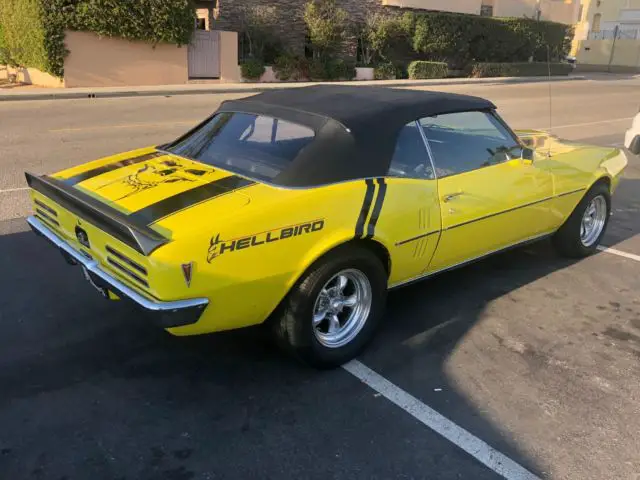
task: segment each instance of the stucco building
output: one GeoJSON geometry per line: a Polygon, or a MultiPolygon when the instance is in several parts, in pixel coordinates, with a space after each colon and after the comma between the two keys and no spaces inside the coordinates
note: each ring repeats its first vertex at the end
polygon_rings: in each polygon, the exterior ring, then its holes
{"type": "Polygon", "coordinates": [[[640,0],[583,0],[579,19],[575,29],[575,35],[571,53],[576,56],[578,65],[585,70],[629,71],[636,72],[640,71],[640,0]]]}

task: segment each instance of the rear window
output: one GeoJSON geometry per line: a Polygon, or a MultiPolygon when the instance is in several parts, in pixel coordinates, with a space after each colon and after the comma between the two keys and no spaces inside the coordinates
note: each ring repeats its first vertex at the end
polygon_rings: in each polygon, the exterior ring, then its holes
{"type": "Polygon", "coordinates": [[[197,130],[173,145],[168,150],[175,154],[194,159],[212,166],[217,166],[245,176],[266,180],[271,180],[288,167],[303,149],[314,139],[315,133],[311,128],[272,117],[242,113],[225,113],[218,114],[197,130]]]}

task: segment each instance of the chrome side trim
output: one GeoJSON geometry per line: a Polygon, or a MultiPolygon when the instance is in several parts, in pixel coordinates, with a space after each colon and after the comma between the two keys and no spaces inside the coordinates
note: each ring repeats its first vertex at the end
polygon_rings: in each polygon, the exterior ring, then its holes
{"type": "Polygon", "coordinates": [[[497,212],[461,223],[453,225],[442,230],[445,231],[453,229],[496,216],[514,211],[520,209],[532,206],[555,199],[559,198],[584,191],[587,188],[582,188],[552,196],[539,200],[498,212],[497,212]]]}
{"type": "Polygon", "coordinates": [[[395,243],[395,246],[401,246],[414,241],[436,234],[440,233],[440,230],[434,230],[436,231],[432,231],[404,240],[395,243]]]}
{"type": "Polygon", "coordinates": [[[416,120],[415,123],[420,133],[426,148],[430,161],[432,167],[433,175],[433,179],[437,181],[437,174],[433,156],[429,143],[428,137],[427,137],[425,132],[420,123],[419,120],[416,120]]]}
{"type": "Polygon", "coordinates": [[[543,199],[534,201],[526,204],[514,207],[498,212],[493,213],[464,222],[450,226],[442,230],[445,231],[450,230],[473,223],[497,216],[515,211],[524,208],[532,206],[552,200],[558,197],[554,196],[550,196],[543,199]]]}
{"type": "Polygon", "coordinates": [[[582,188],[578,189],[567,192],[561,193],[562,194],[558,194],[553,198],[558,198],[569,195],[584,191],[586,190],[586,186],[582,188]]]}
{"type": "Polygon", "coordinates": [[[394,284],[389,286],[387,290],[390,290],[411,284],[428,278],[444,272],[456,269],[480,260],[489,256],[528,244],[540,240],[553,234],[555,230],[545,233],[533,236],[505,247],[488,252],[476,257],[471,258],[450,266],[437,270],[425,273],[417,276],[394,284]]]}
{"type": "Polygon", "coordinates": [[[92,273],[143,308],[150,311],[157,312],[169,312],[173,313],[179,310],[197,307],[204,307],[210,302],[205,298],[198,298],[166,302],[148,299],[104,271],[100,268],[98,262],[87,258],[64,241],[47,228],[43,223],[31,215],[26,220],[32,228],[74,259],[78,263],[85,267],[88,271],[92,273]]]}

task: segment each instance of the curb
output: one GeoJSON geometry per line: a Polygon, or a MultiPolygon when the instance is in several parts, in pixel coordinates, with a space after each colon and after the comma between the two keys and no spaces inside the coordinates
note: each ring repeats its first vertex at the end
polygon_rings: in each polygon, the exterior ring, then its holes
{"type": "MultiPolygon", "coordinates": [[[[85,88],[79,91],[61,89],[55,92],[0,94],[0,101],[51,100],[91,98],[114,98],[160,96],[196,95],[209,94],[232,94],[257,93],[277,89],[299,88],[320,83],[305,83],[259,84],[245,87],[227,88],[216,85],[211,87],[193,88],[186,86],[172,86],[165,89],[141,90],[137,87],[132,87],[128,89],[109,91],[107,87],[93,90],[85,88]]],[[[586,80],[586,76],[568,76],[566,77],[498,77],[475,79],[474,78],[414,81],[408,80],[373,82],[331,82],[335,85],[377,85],[387,87],[405,87],[428,86],[457,85],[492,85],[509,84],[574,81],[586,80]]]]}

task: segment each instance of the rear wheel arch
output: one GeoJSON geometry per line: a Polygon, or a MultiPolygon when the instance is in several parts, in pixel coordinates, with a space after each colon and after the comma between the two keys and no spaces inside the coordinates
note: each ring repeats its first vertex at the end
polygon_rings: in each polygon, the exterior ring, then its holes
{"type": "Polygon", "coordinates": [[[355,239],[341,245],[353,245],[369,250],[376,255],[383,265],[386,271],[388,278],[391,272],[391,258],[389,250],[385,247],[382,243],[372,239],[355,239]]]}
{"type": "Polygon", "coordinates": [[[374,254],[381,262],[385,269],[388,277],[391,271],[391,258],[388,248],[378,241],[371,239],[365,239],[353,238],[355,239],[346,240],[333,246],[319,255],[311,262],[310,262],[300,274],[294,283],[294,285],[310,271],[315,265],[326,257],[330,255],[338,254],[340,250],[344,250],[355,247],[367,250],[374,254]]]}

